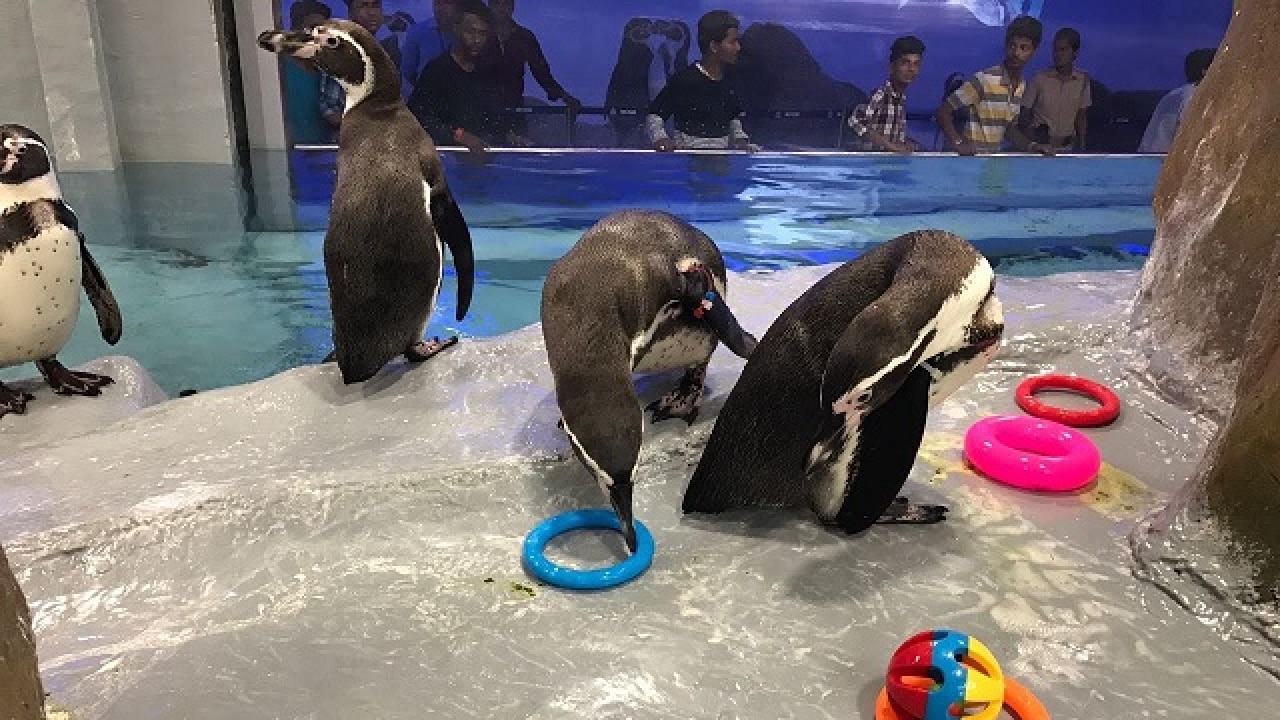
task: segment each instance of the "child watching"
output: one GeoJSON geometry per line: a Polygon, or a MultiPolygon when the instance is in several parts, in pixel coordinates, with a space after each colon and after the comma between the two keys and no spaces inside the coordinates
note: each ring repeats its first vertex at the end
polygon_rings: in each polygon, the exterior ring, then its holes
{"type": "Polygon", "coordinates": [[[1016,125],[1020,110],[1020,100],[1026,87],[1023,77],[1023,71],[1042,39],[1042,26],[1039,20],[1029,16],[1019,16],[1013,20],[1006,31],[1005,58],[1001,64],[980,71],[953,92],[939,107],[935,116],[944,135],[959,155],[973,155],[978,152],[994,152],[1000,149],[1007,134],[1011,143],[1018,149],[1052,155],[1056,151],[1047,144],[1029,142],[1016,125]],[[953,112],[968,107],[969,115],[963,138],[955,127],[953,112]]]}
{"type": "Polygon", "coordinates": [[[920,148],[920,144],[906,136],[906,115],[905,90],[918,77],[926,45],[914,35],[896,38],[890,50],[889,77],[885,84],[875,91],[865,104],[857,106],[848,119],[848,125],[859,139],[853,144],[856,151],[880,151],[908,154],[920,148]]]}

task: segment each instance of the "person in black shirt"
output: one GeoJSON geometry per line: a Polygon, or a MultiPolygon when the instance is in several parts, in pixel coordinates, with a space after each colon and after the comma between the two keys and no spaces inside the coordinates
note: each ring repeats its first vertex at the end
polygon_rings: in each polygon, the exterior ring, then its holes
{"type": "Polygon", "coordinates": [[[549,101],[562,101],[574,112],[581,108],[581,103],[564,89],[555,79],[535,33],[514,21],[515,0],[490,0],[489,5],[494,17],[494,23],[490,41],[481,62],[492,67],[503,107],[518,107],[523,105],[526,64],[539,85],[544,89],[549,101]]]}
{"type": "Polygon", "coordinates": [[[528,145],[526,141],[514,132],[511,121],[504,113],[491,68],[483,65],[480,57],[489,41],[493,18],[489,8],[479,0],[464,0],[459,9],[457,39],[452,48],[426,64],[407,105],[437,144],[461,144],[474,153],[483,154],[487,146],[495,144],[528,145]]]}
{"type": "Polygon", "coordinates": [[[738,18],[725,11],[711,11],[702,16],[698,23],[698,43],[703,59],[674,74],[652,102],[648,108],[647,127],[655,151],[670,151],[678,148],[715,148],[756,149],[749,142],[740,120],[742,108],[735,93],[723,80],[726,67],[736,63],[741,49],[738,18]],[[668,137],[664,122],[674,116],[675,138],[668,137]]]}

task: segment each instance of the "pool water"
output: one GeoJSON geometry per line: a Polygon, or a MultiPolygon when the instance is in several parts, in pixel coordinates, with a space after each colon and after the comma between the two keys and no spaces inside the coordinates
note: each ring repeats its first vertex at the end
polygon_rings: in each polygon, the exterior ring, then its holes
{"type": "MultiPolygon", "coordinates": [[[[472,230],[478,278],[470,315],[454,323],[455,285],[450,265],[430,332],[493,337],[537,322],[541,284],[550,266],[603,214],[626,207],[656,208],[675,213],[707,232],[719,245],[732,271],[751,272],[843,262],[886,240],[917,228],[942,228],[965,236],[990,258],[999,274],[1028,276],[1067,271],[1140,268],[1155,230],[1150,201],[1161,157],[889,157],[821,154],[733,156],[610,152],[542,153],[495,153],[485,166],[446,152],[446,173],[472,230]]],[[[91,229],[90,247],[112,286],[126,319],[123,340],[113,348],[102,342],[86,301],[75,335],[59,358],[71,365],[110,353],[135,357],[168,393],[249,383],[301,364],[317,362],[329,351],[328,301],[321,251],[335,158],[331,152],[312,151],[292,154],[294,204],[291,221],[251,233],[225,208],[203,207],[223,196],[212,191],[235,183],[225,168],[131,169],[112,185],[97,177],[63,175],[64,192],[91,229]],[[103,204],[98,195],[125,185],[133,216],[116,226],[85,215],[103,204]]],[[[33,367],[0,370],[0,380],[31,376],[33,367]]]]}

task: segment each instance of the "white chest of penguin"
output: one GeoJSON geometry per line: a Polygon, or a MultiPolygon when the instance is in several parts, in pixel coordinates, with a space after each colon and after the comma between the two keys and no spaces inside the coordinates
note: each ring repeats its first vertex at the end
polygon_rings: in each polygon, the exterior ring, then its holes
{"type": "Polygon", "coordinates": [[[691,367],[703,363],[711,352],[716,341],[714,333],[704,322],[695,319],[676,302],[667,305],[659,312],[646,330],[632,340],[632,371],[639,373],[656,373],[691,367]]]}
{"type": "Polygon", "coordinates": [[[58,224],[44,227],[39,234],[7,252],[0,254],[0,368],[53,356],[65,345],[74,330],[80,309],[81,267],[78,236],[71,228],[58,224]]]}

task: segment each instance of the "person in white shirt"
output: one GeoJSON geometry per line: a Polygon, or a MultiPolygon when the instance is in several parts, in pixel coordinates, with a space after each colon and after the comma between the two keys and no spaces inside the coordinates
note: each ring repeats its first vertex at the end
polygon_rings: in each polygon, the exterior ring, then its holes
{"type": "Polygon", "coordinates": [[[1137,150],[1140,153],[1167,153],[1180,125],[1182,115],[1193,96],[1196,88],[1207,72],[1217,51],[1212,48],[1203,48],[1191,52],[1186,57],[1184,64],[1184,71],[1188,82],[1165,95],[1158,103],[1147,126],[1137,150]]]}

